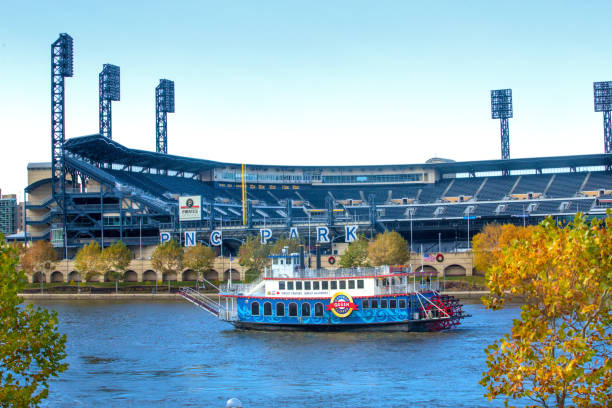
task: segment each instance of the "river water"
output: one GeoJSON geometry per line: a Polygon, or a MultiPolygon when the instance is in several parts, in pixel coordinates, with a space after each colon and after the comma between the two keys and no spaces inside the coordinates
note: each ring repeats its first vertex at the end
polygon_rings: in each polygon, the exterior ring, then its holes
{"type": "Polygon", "coordinates": [[[500,311],[489,311],[479,304],[469,304],[464,307],[473,316],[453,331],[437,333],[278,333],[237,331],[189,303],[181,301],[113,301],[36,301],[39,306],[57,310],[60,321],[60,330],[67,335],[68,370],[50,382],[50,395],[44,405],[50,407],[224,407],[227,399],[237,397],[248,407],[479,407],[504,406],[500,401],[489,402],[483,395],[485,390],[477,383],[486,367],[484,348],[510,330],[512,319],[519,316],[519,306],[512,306],[500,311]]]}

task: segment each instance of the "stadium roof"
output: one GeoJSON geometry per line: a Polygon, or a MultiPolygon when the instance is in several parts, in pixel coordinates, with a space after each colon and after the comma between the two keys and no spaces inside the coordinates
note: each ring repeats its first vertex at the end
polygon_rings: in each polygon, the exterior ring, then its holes
{"type": "MultiPolygon", "coordinates": [[[[522,170],[589,167],[594,166],[612,166],[612,154],[581,155],[548,157],[523,158],[503,160],[491,160],[460,162],[447,161],[443,162],[413,164],[329,166],[306,166],[247,164],[250,169],[263,169],[267,168],[282,169],[300,169],[304,170],[315,169],[351,170],[360,169],[409,168],[436,169],[440,174],[489,172],[507,170],[522,170]]],[[[133,166],[190,172],[195,173],[215,168],[233,166],[240,167],[238,163],[230,163],[178,156],[128,148],[99,134],[70,138],[64,143],[64,148],[71,153],[94,162],[105,163],[112,163],[127,166],[133,166]]]]}

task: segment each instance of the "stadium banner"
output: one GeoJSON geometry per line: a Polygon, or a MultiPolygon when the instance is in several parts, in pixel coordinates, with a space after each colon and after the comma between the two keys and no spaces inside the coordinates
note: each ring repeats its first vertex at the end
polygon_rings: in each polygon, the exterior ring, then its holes
{"type": "Polygon", "coordinates": [[[348,243],[356,241],[357,237],[356,232],[358,228],[357,224],[352,226],[345,226],[345,242],[348,243]]]}
{"type": "Polygon", "coordinates": [[[272,236],[272,231],[273,230],[265,228],[267,229],[260,229],[260,231],[261,243],[265,245],[272,236]]]}
{"type": "Polygon", "coordinates": [[[166,231],[160,231],[160,244],[162,244],[171,240],[171,233],[166,231]]]}
{"type": "Polygon", "coordinates": [[[329,231],[328,227],[317,227],[317,243],[329,243],[330,241],[329,235],[329,231]]]}
{"type": "Polygon", "coordinates": [[[290,230],[289,235],[289,239],[298,239],[299,237],[298,228],[296,227],[291,227],[290,230]]]}
{"type": "Polygon", "coordinates": [[[196,246],[196,231],[185,231],[184,234],[184,245],[185,247],[196,246]]]}
{"type": "Polygon", "coordinates": [[[179,196],[179,221],[188,221],[201,220],[201,196],[179,196]]]}
{"type": "Polygon", "coordinates": [[[210,235],[210,245],[213,246],[220,246],[222,243],[222,232],[218,230],[213,230],[210,235]]]}

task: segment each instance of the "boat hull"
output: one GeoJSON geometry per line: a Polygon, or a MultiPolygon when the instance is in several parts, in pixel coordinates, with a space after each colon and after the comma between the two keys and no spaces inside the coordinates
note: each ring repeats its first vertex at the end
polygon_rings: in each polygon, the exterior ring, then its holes
{"type": "Polygon", "coordinates": [[[433,328],[437,327],[436,323],[442,319],[431,319],[424,321],[410,321],[382,323],[352,324],[275,324],[234,321],[229,322],[238,330],[277,331],[300,331],[323,332],[422,332],[439,331],[433,328]]]}

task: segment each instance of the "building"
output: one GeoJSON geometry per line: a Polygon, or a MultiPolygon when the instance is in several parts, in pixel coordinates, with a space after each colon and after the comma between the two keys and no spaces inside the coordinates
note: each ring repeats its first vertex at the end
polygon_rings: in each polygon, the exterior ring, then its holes
{"type": "Polygon", "coordinates": [[[13,195],[2,195],[0,199],[0,230],[5,236],[8,235],[15,234],[17,231],[18,221],[17,200],[16,195],[12,194],[13,195]]]}

